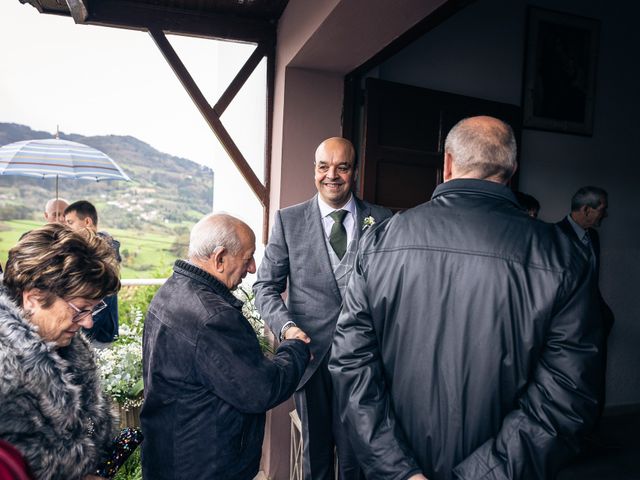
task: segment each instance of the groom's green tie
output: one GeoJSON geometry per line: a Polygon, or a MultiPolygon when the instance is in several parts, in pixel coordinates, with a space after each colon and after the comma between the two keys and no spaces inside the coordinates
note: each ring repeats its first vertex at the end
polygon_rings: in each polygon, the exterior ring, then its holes
{"type": "Polygon", "coordinates": [[[330,238],[330,244],[338,257],[341,261],[346,251],[347,245],[347,235],[346,230],[343,224],[343,220],[348,212],[345,210],[336,210],[328,215],[334,220],[331,230],[329,240],[330,238]]]}

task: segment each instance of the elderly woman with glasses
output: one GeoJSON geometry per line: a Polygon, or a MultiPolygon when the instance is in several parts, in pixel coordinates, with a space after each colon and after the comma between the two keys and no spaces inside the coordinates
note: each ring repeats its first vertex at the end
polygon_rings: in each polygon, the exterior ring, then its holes
{"type": "Polygon", "coordinates": [[[95,478],[92,474],[104,456],[113,439],[115,425],[108,400],[102,391],[92,349],[79,329],[92,327],[92,316],[104,307],[103,297],[117,292],[120,286],[118,267],[111,248],[104,240],[89,232],[74,232],[61,224],[49,224],[25,235],[15,247],[10,250],[0,291],[0,439],[9,442],[19,450],[36,480],[61,479],[69,480],[95,478]]]}

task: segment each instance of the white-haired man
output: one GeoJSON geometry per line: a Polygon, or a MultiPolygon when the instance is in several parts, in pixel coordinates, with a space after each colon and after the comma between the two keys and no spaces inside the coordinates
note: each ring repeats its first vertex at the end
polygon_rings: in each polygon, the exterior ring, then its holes
{"type": "Polygon", "coordinates": [[[258,473],[265,422],[265,412],[285,400],[292,394],[306,367],[310,355],[306,336],[283,342],[271,360],[263,355],[252,327],[242,314],[242,303],[231,293],[248,273],[255,273],[255,235],[245,223],[229,215],[212,213],[197,223],[191,232],[188,261],[176,260],[173,274],[159,290],[150,304],[143,335],[143,356],[145,396],[141,419],[145,440],[143,444],[143,477],[152,480],[174,479],[207,480],[215,478],[250,480],[258,473]]]}
{"type": "Polygon", "coordinates": [[[362,240],[335,334],[329,367],[344,421],[367,478],[422,479],[548,479],[577,452],[579,437],[591,428],[596,417],[601,359],[602,333],[591,293],[594,283],[587,260],[555,226],[533,220],[522,210],[507,184],[516,168],[516,143],[511,127],[492,117],[472,117],[455,124],[445,142],[444,183],[438,186],[429,202],[409,210],[372,229],[362,240]]]}

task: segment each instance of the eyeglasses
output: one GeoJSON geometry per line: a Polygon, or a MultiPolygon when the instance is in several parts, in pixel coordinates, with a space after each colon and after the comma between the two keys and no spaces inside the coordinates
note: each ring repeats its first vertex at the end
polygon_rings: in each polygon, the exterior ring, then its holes
{"type": "Polygon", "coordinates": [[[67,301],[66,302],[75,312],[72,318],[72,322],[76,323],[84,319],[89,315],[94,316],[105,309],[108,305],[102,300],[91,309],[80,309],[71,303],[67,301]]]}

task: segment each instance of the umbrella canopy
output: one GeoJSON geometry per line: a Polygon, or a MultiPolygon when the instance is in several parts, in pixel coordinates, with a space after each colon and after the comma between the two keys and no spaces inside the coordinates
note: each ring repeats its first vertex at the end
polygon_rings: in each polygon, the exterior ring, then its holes
{"type": "Polygon", "coordinates": [[[0,175],[16,175],[31,176],[43,178],[62,177],[100,181],[105,180],[130,180],[126,173],[107,155],[91,147],[75,142],[55,138],[23,141],[13,143],[0,147],[0,175]]]}

